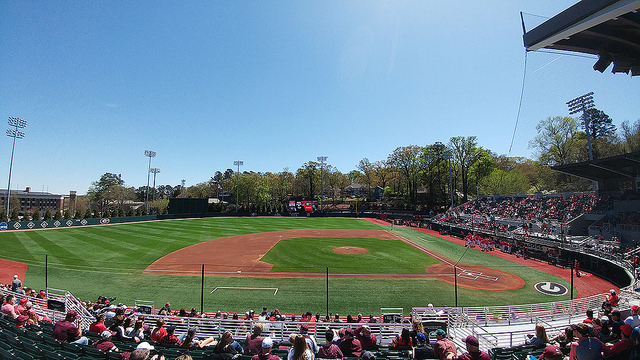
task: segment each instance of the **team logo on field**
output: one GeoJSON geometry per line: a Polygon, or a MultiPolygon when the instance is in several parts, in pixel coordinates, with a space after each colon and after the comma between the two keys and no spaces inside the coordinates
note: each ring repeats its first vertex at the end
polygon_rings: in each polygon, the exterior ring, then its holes
{"type": "Polygon", "coordinates": [[[535,290],[541,293],[552,296],[560,296],[564,295],[568,293],[568,288],[563,285],[557,283],[549,282],[539,282],[534,285],[535,290]]]}

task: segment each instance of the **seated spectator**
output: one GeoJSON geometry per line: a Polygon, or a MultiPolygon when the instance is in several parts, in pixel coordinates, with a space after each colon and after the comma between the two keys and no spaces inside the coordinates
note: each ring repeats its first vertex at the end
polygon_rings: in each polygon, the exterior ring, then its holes
{"type": "Polygon", "coordinates": [[[214,338],[210,337],[202,341],[195,338],[197,331],[197,327],[190,327],[185,337],[181,340],[182,344],[181,347],[187,349],[202,348],[210,345],[215,342],[214,338]]]}
{"type": "Polygon", "coordinates": [[[39,322],[40,320],[36,313],[37,312],[33,309],[30,309],[27,313],[28,318],[27,323],[27,324],[35,326],[39,326],[39,322]]]}
{"type": "Polygon", "coordinates": [[[421,320],[417,319],[412,322],[412,330],[410,331],[410,335],[412,339],[412,344],[417,344],[416,337],[417,333],[425,333],[425,331],[421,320]]]}
{"type": "Polygon", "coordinates": [[[28,319],[28,316],[24,315],[19,315],[15,320],[15,327],[20,328],[24,328],[28,319]]]}
{"type": "Polygon", "coordinates": [[[409,331],[408,328],[403,328],[400,334],[395,337],[392,341],[390,348],[395,349],[403,347],[409,347],[413,346],[413,342],[409,331]]]}
{"type": "Polygon", "coordinates": [[[449,359],[456,356],[457,350],[455,344],[450,340],[446,338],[446,332],[442,329],[436,329],[435,334],[437,340],[433,347],[434,351],[434,357],[443,360],[449,359]]]}
{"type": "Polygon", "coordinates": [[[305,339],[309,347],[314,354],[317,354],[318,350],[318,347],[317,342],[314,336],[309,334],[309,326],[306,324],[302,324],[300,327],[300,333],[305,339]]]}
{"type": "Polygon", "coordinates": [[[546,345],[549,341],[548,336],[547,336],[545,327],[542,325],[536,325],[535,330],[535,336],[534,336],[530,338],[525,341],[525,344],[534,346],[537,348],[542,348],[546,346],[546,345]]]}
{"type": "Polygon", "coordinates": [[[15,311],[14,305],[15,303],[14,296],[10,294],[5,297],[5,301],[1,308],[0,307],[0,312],[9,316],[15,319],[19,316],[18,315],[15,311]]]}
{"type": "Polygon", "coordinates": [[[55,339],[61,342],[66,342],[75,343],[81,345],[88,345],[88,338],[83,336],[82,335],[82,330],[72,323],[77,320],[78,316],[77,311],[71,309],[66,315],[64,320],[57,321],[54,326],[52,336],[55,339]]]}
{"type": "Polygon", "coordinates": [[[21,315],[25,311],[25,307],[28,301],[29,300],[25,297],[21,298],[17,305],[14,306],[14,310],[16,314],[21,315]]]}
{"type": "Polygon", "coordinates": [[[233,355],[238,354],[242,354],[243,350],[241,346],[237,342],[233,340],[233,336],[231,330],[226,330],[222,335],[220,339],[216,345],[214,349],[214,353],[229,354],[233,355]]]}
{"type": "Polygon", "coordinates": [[[107,316],[103,313],[101,313],[96,316],[96,321],[90,324],[89,331],[95,333],[100,334],[106,330],[108,329],[104,323],[107,316]]]}
{"type": "Polygon", "coordinates": [[[377,340],[375,335],[371,331],[370,327],[367,325],[363,325],[355,329],[355,336],[360,342],[363,349],[369,349],[377,347],[377,340]]]}
{"type": "Polygon", "coordinates": [[[355,334],[352,328],[347,328],[344,330],[344,334],[338,346],[342,352],[345,357],[360,357],[362,352],[362,348],[361,344],[359,340],[355,338],[355,334]]]}
{"type": "Polygon", "coordinates": [[[640,310],[640,306],[636,305],[632,305],[634,306],[631,306],[631,313],[624,321],[625,324],[628,324],[633,328],[640,326],[640,317],[638,314],[640,310]]]}
{"type": "Polygon", "coordinates": [[[244,345],[245,345],[244,350],[244,355],[255,355],[259,354],[262,348],[262,343],[264,338],[261,335],[264,327],[263,323],[257,323],[253,324],[253,330],[251,334],[247,334],[244,345]]]}
{"type": "Polygon", "coordinates": [[[479,350],[479,343],[476,337],[469,335],[461,341],[465,342],[467,353],[455,357],[451,356],[451,359],[458,360],[490,360],[491,358],[487,353],[479,350]]]}
{"type": "Polygon", "coordinates": [[[627,324],[625,324],[620,327],[621,334],[622,336],[622,340],[618,341],[613,344],[607,344],[609,350],[613,355],[621,353],[634,346],[634,341],[630,338],[633,330],[631,326],[627,324]]]}
{"type": "Polygon", "coordinates": [[[569,360],[594,359],[601,359],[605,356],[609,356],[610,352],[608,347],[604,345],[601,341],[591,336],[591,331],[588,325],[584,323],[576,324],[574,331],[574,336],[578,341],[571,344],[571,348],[569,356],[569,360]]]}
{"type": "Polygon", "coordinates": [[[123,341],[133,340],[137,343],[139,343],[140,339],[133,337],[127,335],[126,329],[130,326],[132,319],[130,318],[122,319],[117,316],[115,322],[109,329],[115,334],[114,336],[116,340],[123,341]]]}
{"type": "Polygon", "coordinates": [[[343,354],[339,347],[333,343],[333,339],[335,334],[333,330],[327,329],[325,333],[325,341],[326,341],[325,345],[320,346],[317,356],[318,358],[327,359],[343,359],[343,354]]]}
{"type": "Polygon", "coordinates": [[[425,334],[423,332],[419,332],[416,336],[416,345],[413,351],[413,359],[418,360],[429,359],[433,358],[433,346],[429,343],[427,343],[427,339],[425,334]]]}
{"type": "Polygon", "coordinates": [[[288,353],[288,360],[314,360],[314,354],[309,348],[308,344],[304,336],[300,335],[296,335],[292,344],[293,345],[290,349],[288,353]]]}
{"type": "Polygon", "coordinates": [[[166,328],[167,333],[166,334],[159,342],[159,343],[168,344],[174,344],[180,346],[181,344],[180,340],[174,335],[176,328],[176,327],[171,325],[166,328]]]}
{"type": "Polygon", "coordinates": [[[583,319],[583,323],[591,324],[592,323],[594,318],[593,311],[594,310],[589,309],[586,311],[586,315],[587,317],[584,321],[583,319]]]}
{"type": "Polygon", "coordinates": [[[548,345],[544,350],[541,356],[540,355],[540,359],[545,360],[563,360],[564,356],[564,355],[559,347],[552,345],[548,345]]]}
{"type": "Polygon", "coordinates": [[[112,332],[108,330],[106,330],[101,333],[101,340],[98,341],[93,344],[94,347],[105,352],[113,351],[117,353],[118,349],[111,340],[112,338],[112,332]]]}
{"type": "Polygon", "coordinates": [[[143,320],[139,319],[137,320],[136,320],[133,327],[129,328],[126,329],[125,334],[128,337],[135,339],[137,338],[140,341],[144,339],[145,335],[144,327],[144,323],[143,320]]]}
{"type": "Polygon", "coordinates": [[[150,340],[155,342],[159,342],[167,333],[166,329],[164,326],[165,323],[164,318],[158,318],[156,322],[156,327],[152,329],[150,337],[150,340]]]}
{"type": "Polygon", "coordinates": [[[277,356],[271,354],[271,350],[273,345],[273,340],[269,337],[265,337],[262,342],[260,352],[252,357],[252,360],[281,360],[281,358],[277,356]]]}

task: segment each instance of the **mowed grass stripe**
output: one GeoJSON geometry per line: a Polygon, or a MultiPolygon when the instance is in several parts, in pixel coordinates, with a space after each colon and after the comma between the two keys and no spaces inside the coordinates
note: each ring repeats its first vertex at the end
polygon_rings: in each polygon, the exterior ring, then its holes
{"type": "Polygon", "coordinates": [[[330,273],[424,273],[427,266],[438,263],[435,259],[400,240],[385,240],[373,238],[357,238],[303,237],[302,238],[281,239],[261,260],[274,265],[271,271],[276,272],[324,272],[328,266],[330,273]],[[333,250],[339,247],[356,247],[366,249],[367,253],[359,254],[348,254],[338,253],[333,250]]]}

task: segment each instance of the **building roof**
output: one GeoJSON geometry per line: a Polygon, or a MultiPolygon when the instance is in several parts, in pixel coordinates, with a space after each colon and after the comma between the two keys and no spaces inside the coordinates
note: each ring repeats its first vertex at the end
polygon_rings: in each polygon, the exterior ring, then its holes
{"type": "Polygon", "coordinates": [[[525,48],[529,51],[535,51],[541,49],[549,49],[598,55],[599,59],[594,65],[594,69],[603,72],[613,62],[612,73],[623,72],[635,76],[640,74],[640,0],[582,0],[536,27],[526,32],[523,37],[525,48]]]}
{"type": "Polygon", "coordinates": [[[563,173],[576,176],[598,182],[604,184],[609,183],[613,180],[632,181],[640,175],[640,151],[639,151],[616,156],[571,164],[553,166],[552,169],[563,173]]]}

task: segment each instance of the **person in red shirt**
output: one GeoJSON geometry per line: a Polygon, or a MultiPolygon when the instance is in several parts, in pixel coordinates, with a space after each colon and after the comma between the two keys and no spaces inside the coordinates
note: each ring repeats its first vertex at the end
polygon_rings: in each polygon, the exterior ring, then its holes
{"type": "Polygon", "coordinates": [[[613,344],[607,344],[608,347],[612,354],[619,354],[635,345],[633,341],[630,337],[633,330],[630,324],[623,324],[620,328],[622,339],[613,344]]]}
{"type": "Polygon", "coordinates": [[[476,337],[470,335],[462,340],[466,344],[467,353],[460,355],[456,357],[451,357],[451,359],[458,360],[490,360],[491,358],[487,353],[479,350],[479,345],[478,341],[476,337]]]}
{"type": "Polygon", "coordinates": [[[154,341],[155,342],[160,342],[160,341],[163,337],[167,335],[167,330],[164,326],[164,318],[159,318],[156,323],[156,327],[151,331],[150,340],[154,341]]]}
{"type": "Polygon", "coordinates": [[[260,352],[257,354],[253,356],[251,360],[281,360],[281,358],[277,356],[271,354],[271,350],[273,345],[273,342],[271,338],[267,337],[265,337],[262,342],[260,352]]]}
{"type": "Polygon", "coordinates": [[[363,349],[367,349],[375,347],[377,344],[377,340],[375,335],[371,331],[370,327],[367,325],[363,325],[355,329],[355,334],[357,339],[359,340],[361,344],[363,349]]]}
{"type": "Polygon", "coordinates": [[[101,340],[97,341],[93,346],[96,348],[105,352],[113,351],[117,352],[119,350],[118,349],[112,341],[111,343],[112,335],[111,331],[107,330],[106,330],[101,333],[101,340]]]}
{"type": "Polygon", "coordinates": [[[52,337],[57,340],[63,342],[72,342],[81,345],[88,345],[88,338],[83,336],[82,335],[82,330],[74,325],[74,322],[78,319],[78,315],[76,310],[70,310],[66,315],[65,319],[57,322],[54,326],[52,334],[52,337]]]}
{"type": "Polygon", "coordinates": [[[166,329],[167,334],[159,341],[160,343],[171,344],[175,344],[179,346],[181,345],[181,342],[174,334],[176,327],[174,326],[168,326],[166,329]]]}
{"type": "Polygon", "coordinates": [[[256,355],[260,353],[262,344],[264,339],[261,335],[264,327],[263,323],[258,322],[253,325],[253,331],[251,334],[247,334],[247,336],[245,340],[244,355],[256,355]]]}
{"type": "Polygon", "coordinates": [[[101,334],[107,329],[106,324],[105,326],[104,322],[107,316],[103,313],[96,315],[96,321],[90,324],[89,331],[94,333],[101,334]]]}

